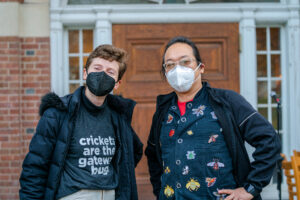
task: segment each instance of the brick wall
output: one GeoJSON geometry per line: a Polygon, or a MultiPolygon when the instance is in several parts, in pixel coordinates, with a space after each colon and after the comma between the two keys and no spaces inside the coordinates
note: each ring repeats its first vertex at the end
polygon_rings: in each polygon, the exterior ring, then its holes
{"type": "Polygon", "coordinates": [[[38,113],[38,109],[41,96],[50,91],[50,53],[49,38],[29,38],[7,37],[0,37],[0,200],[11,200],[18,199],[19,182],[18,181],[21,170],[22,161],[28,150],[28,146],[39,118],[38,113]]]}

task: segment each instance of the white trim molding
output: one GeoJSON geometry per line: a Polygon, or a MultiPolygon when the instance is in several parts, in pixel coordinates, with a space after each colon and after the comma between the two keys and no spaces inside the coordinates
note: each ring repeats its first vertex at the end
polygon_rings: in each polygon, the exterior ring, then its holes
{"type": "Polygon", "coordinates": [[[290,134],[289,141],[290,146],[289,147],[289,155],[292,155],[292,150],[300,150],[300,140],[295,138],[299,138],[300,122],[299,124],[300,116],[300,59],[299,55],[300,51],[300,22],[299,9],[290,8],[289,14],[289,18],[287,24],[287,56],[288,54],[287,74],[288,102],[288,120],[287,130],[290,134]]]}

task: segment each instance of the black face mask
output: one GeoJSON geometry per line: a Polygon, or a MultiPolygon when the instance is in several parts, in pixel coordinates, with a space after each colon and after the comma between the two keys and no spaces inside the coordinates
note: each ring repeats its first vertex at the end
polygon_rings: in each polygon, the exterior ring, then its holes
{"type": "Polygon", "coordinates": [[[106,95],[112,91],[115,85],[115,80],[104,72],[104,71],[100,72],[92,72],[88,74],[86,82],[87,85],[89,90],[95,95],[98,96],[102,96],[106,95]]]}

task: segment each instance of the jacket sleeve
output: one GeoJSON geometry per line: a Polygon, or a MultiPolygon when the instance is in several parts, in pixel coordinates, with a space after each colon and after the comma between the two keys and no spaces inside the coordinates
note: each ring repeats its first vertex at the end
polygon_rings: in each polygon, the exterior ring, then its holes
{"type": "Polygon", "coordinates": [[[132,127],[131,127],[133,135],[132,134],[133,138],[133,142],[134,154],[134,160],[135,168],[141,159],[143,154],[143,144],[140,140],[139,138],[135,132],[132,127]]]}
{"type": "Polygon", "coordinates": [[[271,124],[249,104],[243,97],[236,93],[233,93],[230,97],[231,106],[233,107],[233,112],[235,120],[239,128],[242,138],[256,149],[252,155],[254,160],[251,164],[251,169],[247,177],[247,182],[243,184],[245,188],[252,185],[256,191],[256,193],[260,193],[265,186],[269,183],[272,177],[277,162],[282,159],[280,155],[281,144],[280,139],[278,135],[271,124]]]}
{"type": "Polygon", "coordinates": [[[153,192],[156,196],[158,199],[160,191],[161,187],[161,179],[162,171],[163,171],[160,163],[159,162],[156,151],[156,145],[154,133],[154,124],[157,123],[155,120],[156,119],[155,114],[152,121],[152,124],[149,137],[147,142],[147,146],[145,152],[146,158],[147,156],[148,165],[150,176],[150,180],[153,187],[153,192]]]}
{"type": "Polygon", "coordinates": [[[29,148],[29,152],[26,156],[23,163],[22,168],[20,179],[20,190],[19,192],[21,200],[44,199],[44,195],[47,183],[48,173],[53,150],[55,146],[56,140],[56,135],[58,127],[58,121],[53,114],[52,109],[48,109],[41,118],[36,128],[36,132],[31,141],[29,148]]]}

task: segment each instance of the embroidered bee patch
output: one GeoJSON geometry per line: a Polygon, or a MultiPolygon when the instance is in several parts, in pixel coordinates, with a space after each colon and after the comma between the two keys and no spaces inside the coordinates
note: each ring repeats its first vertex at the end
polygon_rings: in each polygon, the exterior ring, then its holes
{"type": "Polygon", "coordinates": [[[175,134],[175,130],[173,128],[171,131],[170,129],[169,136],[170,137],[171,137],[175,134]]]}
{"type": "Polygon", "coordinates": [[[191,178],[186,185],[186,187],[189,191],[193,192],[191,191],[197,191],[200,187],[200,183],[196,180],[192,178],[191,178]]]}
{"type": "Polygon", "coordinates": [[[220,160],[216,159],[213,159],[213,161],[208,163],[207,166],[211,167],[215,170],[219,170],[220,167],[224,167],[226,166],[222,163],[218,161],[220,160]]]}
{"type": "Polygon", "coordinates": [[[166,174],[167,174],[171,172],[168,166],[167,166],[164,171],[165,173],[166,174]]]}
{"type": "Polygon", "coordinates": [[[216,137],[217,139],[218,135],[211,135],[208,141],[209,144],[213,142],[213,143],[216,142],[216,137]]]}
{"type": "Polygon", "coordinates": [[[187,154],[186,155],[188,160],[190,160],[195,159],[195,155],[196,155],[194,151],[187,151],[187,154]]]}
{"type": "Polygon", "coordinates": [[[194,134],[192,130],[190,130],[186,132],[188,133],[187,134],[191,136],[192,135],[194,134]]]}
{"type": "Polygon", "coordinates": [[[167,184],[164,190],[164,195],[168,198],[173,196],[174,195],[174,191],[172,187],[168,185],[167,184]]]}

